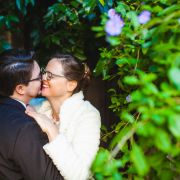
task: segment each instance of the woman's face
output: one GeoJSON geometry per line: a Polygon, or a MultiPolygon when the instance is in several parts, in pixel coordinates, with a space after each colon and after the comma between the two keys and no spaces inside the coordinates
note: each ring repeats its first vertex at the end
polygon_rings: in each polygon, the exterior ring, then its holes
{"type": "Polygon", "coordinates": [[[56,59],[51,59],[48,63],[45,69],[46,73],[43,75],[42,88],[42,95],[48,98],[49,97],[67,97],[68,93],[69,94],[67,86],[68,86],[68,81],[63,75],[63,71],[61,63],[56,59]],[[51,76],[52,74],[52,78],[48,78],[50,73],[51,76]]]}

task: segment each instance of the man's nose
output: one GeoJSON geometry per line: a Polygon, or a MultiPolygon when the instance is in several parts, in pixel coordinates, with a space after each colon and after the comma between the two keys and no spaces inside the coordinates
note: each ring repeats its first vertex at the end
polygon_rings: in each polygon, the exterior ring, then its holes
{"type": "Polygon", "coordinates": [[[47,80],[47,74],[45,72],[42,76],[42,80],[47,80]]]}

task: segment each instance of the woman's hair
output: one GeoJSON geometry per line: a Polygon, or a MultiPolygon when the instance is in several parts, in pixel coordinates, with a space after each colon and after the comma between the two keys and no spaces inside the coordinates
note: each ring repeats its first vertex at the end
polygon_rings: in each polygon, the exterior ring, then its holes
{"type": "Polygon", "coordinates": [[[3,96],[8,96],[12,95],[17,85],[22,84],[28,85],[30,79],[31,79],[33,67],[34,67],[34,63],[33,52],[28,52],[24,50],[20,50],[10,49],[11,50],[7,50],[0,54],[0,95],[3,96]]]}
{"type": "Polygon", "coordinates": [[[73,80],[77,81],[77,86],[74,90],[73,93],[76,93],[82,90],[83,92],[87,88],[90,82],[91,77],[91,73],[89,68],[86,63],[82,63],[76,60],[75,59],[74,57],[70,55],[56,54],[50,58],[53,59],[57,59],[57,61],[61,63],[63,70],[63,72],[62,72],[66,79],[70,81],[73,80]]]}

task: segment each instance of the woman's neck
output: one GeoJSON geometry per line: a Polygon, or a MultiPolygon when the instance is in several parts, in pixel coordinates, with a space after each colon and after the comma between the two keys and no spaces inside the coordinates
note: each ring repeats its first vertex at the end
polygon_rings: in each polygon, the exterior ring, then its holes
{"type": "Polygon", "coordinates": [[[52,115],[53,119],[54,119],[58,121],[59,120],[59,116],[61,107],[65,100],[69,98],[71,95],[65,95],[67,96],[59,97],[48,97],[48,99],[51,105],[52,111],[52,115]]]}

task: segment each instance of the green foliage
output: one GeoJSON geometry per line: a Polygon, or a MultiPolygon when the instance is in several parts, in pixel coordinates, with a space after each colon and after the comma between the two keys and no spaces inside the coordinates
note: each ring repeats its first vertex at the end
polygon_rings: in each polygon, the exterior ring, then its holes
{"type": "Polygon", "coordinates": [[[122,178],[118,171],[119,168],[122,167],[122,163],[121,160],[114,160],[111,156],[110,152],[102,148],[103,149],[100,149],[95,161],[92,167],[92,169],[95,173],[94,175],[96,180],[97,179],[109,179],[121,180],[122,178]]]}
{"type": "Polygon", "coordinates": [[[28,14],[27,13],[27,9],[28,5],[32,4],[30,5],[34,6],[35,4],[35,0],[16,0],[16,5],[19,11],[24,15],[28,14]]]}
{"type": "Polygon", "coordinates": [[[141,148],[142,147],[139,147],[135,144],[133,144],[131,154],[130,153],[132,161],[133,162],[135,167],[136,167],[138,174],[142,175],[142,176],[146,174],[148,172],[149,168],[148,163],[147,164],[146,159],[141,148]]]}
{"type": "MultiPolygon", "coordinates": [[[[137,1],[133,3],[130,1],[116,1],[113,6],[117,13],[121,15],[125,24],[119,36],[112,36],[106,35],[106,39],[109,45],[100,49],[100,59],[94,72],[98,75],[101,74],[105,80],[116,82],[117,87],[111,88],[109,92],[111,95],[111,103],[110,108],[116,113],[119,118],[119,123],[113,124],[112,129],[114,136],[110,133],[109,139],[112,140],[109,148],[109,152],[114,164],[112,166],[117,162],[121,161],[122,163],[118,172],[121,178],[136,179],[171,179],[179,177],[180,169],[180,90],[180,38],[180,6],[178,1],[149,1],[137,1]],[[143,10],[147,10],[151,12],[151,17],[150,21],[142,25],[138,21],[138,16],[143,10]],[[128,93],[131,95],[131,102],[126,101],[128,93]]],[[[97,33],[97,37],[105,35],[105,26],[108,19],[107,14],[103,14],[100,26],[92,27],[97,33]]],[[[98,174],[99,179],[106,179],[104,172],[98,172],[96,168],[96,160],[93,167],[94,172],[98,174]]],[[[112,174],[111,179],[115,179],[112,174]]]]}
{"type": "MultiPolygon", "coordinates": [[[[6,3],[2,3],[3,15],[4,16],[0,16],[0,31],[6,31],[7,29],[13,34],[20,36],[24,35],[28,39],[30,40],[25,48],[30,49],[28,48],[38,49],[38,53],[39,57],[45,61],[51,54],[57,51],[61,51],[63,53],[70,53],[80,60],[83,61],[87,59],[85,52],[87,48],[84,40],[93,37],[93,33],[90,29],[89,25],[94,19],[97,15],[92,11],[97,8],[98,4],[103,4],[103,1],[88,1],[90,0],[83,1],[75,0],[68,2],[64,0],[59,0],[51,2],[44,2],[44,3],[34,0],[20,0],[12,1],[8,0],[10,5],[7,9],[6,3]],[[30,32],[30,34],[24,34],[27,32],[30,32]],[[28,31],[26,29],[28,24],[28,31]]],[[[1,45],[2,49],[5,47],[1,45]]]]}

